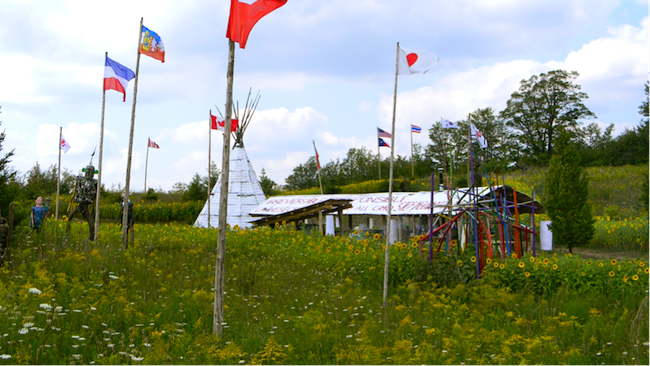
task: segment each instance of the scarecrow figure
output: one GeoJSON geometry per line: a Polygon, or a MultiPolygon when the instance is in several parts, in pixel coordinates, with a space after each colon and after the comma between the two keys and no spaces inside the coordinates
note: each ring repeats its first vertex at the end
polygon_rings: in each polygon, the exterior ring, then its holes
{"type": "Polygon", "coordinates": [[[91,209],[94,205],[98,187],[97,180],[92,178],[96,172],[95,168],[91,163],[82,170],[86,174],[81,174],[76,177],[75,186],[73,193],[73,199],[70,205],[75,201],[79,204],[69,214],[66,232],[69,233],[70,229],[70,223],[76,213],[80,211],[88,223],[89,227],[89,234],[88,241],[94,241],[94,221],[91,214],[91,209]]]}

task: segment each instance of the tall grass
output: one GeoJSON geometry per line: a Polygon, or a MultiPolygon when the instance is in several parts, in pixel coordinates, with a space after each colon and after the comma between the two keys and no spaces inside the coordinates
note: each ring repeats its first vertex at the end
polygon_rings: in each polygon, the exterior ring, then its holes
{"type": "Polygon", "coordinates": [[[482,281],[472,277],[475,261],[470,250],[458,258],[441,256],[430,263],[422,258],[416,241],[390,246],[390,281],[388,307],[382,307],[384,251],[380,240],[367,236],[356,239],[314,236],[297,231],[294,226],[229,231],[226,250],[225,323],[221,340],[212,334],[212,311],[217,231],[181,225],[136,225],[136,244],[121,252],[119,227],[108,224],[102,229],[98,243],[85,243],[86,225],[74,224],[69,239],[64,235],[65,222],[49,222],[41,233],[18,231],[10,260],[0,272],[0,363],[18,364],[55,363],[110,364],[475,364],[555,363],[594,364],[648,363],[647,262],[588,263],[570,256],[511,259],[489,263],[482,281]],[[538,287],[548,281],[552,286],[538,287]]]}

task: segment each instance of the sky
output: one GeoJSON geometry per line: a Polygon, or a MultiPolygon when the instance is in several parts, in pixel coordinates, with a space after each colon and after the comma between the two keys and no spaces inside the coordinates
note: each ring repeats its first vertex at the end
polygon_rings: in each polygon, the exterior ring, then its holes
{"type": "MultiPolygon", "coordinates": [[[[641,123],[638,108],[645,98],[644,87],[649,71],[648,0],[408,0],[291,0],[259,21],[252,31],[244,50],[236,44],[233,99],[244,106],[249,90],[260,94],[260,101],[244,137],[244,147],[259,178],[262,168],[275,183],[283,184],[294,168],[314,156],[313,139],[322,163],[344,158],[349,149],[365,147],[377,153],[377,127],[391,131],[397,41],[403,48],[434,53],[441,60],[426,74],[400,75],[397,84],[395,154],[409,157],[411,141],[424,146],[430,143],[427,130],[442,118],[457,122],[479,108],[492,107],[497,113],[503,110],[512,93],[519,89],[521,80],[556,69],[579,72],[576,82],[589,97],[584,103],[597,117],[594,121],[604,128],[614,123],[614,136],[641,123]],[[422,127],[423,133],[410,135],[410,124],[422,127]]],[[[42,170],[58,163],[59,127],[72,148],[61,157],[61,167],[76,175],[88,164],[95,147],[94,165],[98,167],[105,55],[135,71],[141,16],[146,27],[158,33],[166,47],[165,63],[143,55],[140,60],[130,190],[143,192],[146,167],[147,187],[169,192],[177,182],[188,184],[194,174],[208,174],[208,113],[224,113],[228,51],[226,33],[230,1],[114,0],[108,3],[83,0],[1,0],[0,7],[0,122],[6,134],[2,155],[14,149],[11,165],[23,175],[38,162],[42,170]],[[156,142],[161,149],[147,149],[148,138],[156,142]]],[[[110,89],[105,95],[102,183],[109,189],[125,186],[134,83],[130,81],[126,96],[110,89]]],[[[212,131],[212,161],[220,168],[222,164],[223,133],[212,131]]],[[[390,154],[390,148],[381,148],[382,159],[390,154]]]]}

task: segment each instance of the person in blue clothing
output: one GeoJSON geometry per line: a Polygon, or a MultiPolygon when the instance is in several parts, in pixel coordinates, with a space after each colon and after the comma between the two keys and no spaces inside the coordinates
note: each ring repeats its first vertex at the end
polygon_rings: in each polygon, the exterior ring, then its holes
{"type": "Polygon", "coordinates": [[[48,212],[48,208],[43,206],[43,201],[40,195],[35,201],[35,206],[31,208],[30,219],[30,227],[38,232],[40,228],[46,217],[48,212]]]}

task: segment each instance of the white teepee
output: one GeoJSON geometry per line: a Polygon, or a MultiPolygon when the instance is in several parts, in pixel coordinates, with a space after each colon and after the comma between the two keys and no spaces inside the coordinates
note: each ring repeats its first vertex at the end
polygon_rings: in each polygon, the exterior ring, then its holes
{"type": "MultiPolygon", "coordinates": [[[[233,133],[235,141],[233,149],[230,154],[229,165],[228,197],[227,214],[227,222],[232,228],[236,225],[243,228],[253,226],[249,223],[254,220],[248,213],[267,199],[244,148],[243,139],[244,133],[250,122],[259,101],[259,93],[251,102],[250,91],[240,120],[238,104],[234,110],[235,118],[239,120],[237,130],[233,133]]],[[[194,224],[198,227],[208,227],[208,221],[210,227],[219,227],[219,218],[222,175],[214,186],[211,194],[194,224]],[[208,202],[210,202],[210,216],[208,219],[208,202]]]]}
{"type": "MultiPolygon", "coordinates": [[[[235,146],[230,155],[229,192],[227,214],[227,222],[232,228],[236,225],[240,227],[250,227],[249,222],[254,219],[247,214],[260,204],[266,200],[266,199],[259,181],[243,146],[235,146]]],[[[218,227],[219,223],[219,214],[221,183],[221,177],[215,185],[209,198],[211,207],[210,227],[218,227]]],[[[207,227],[208,223],[207,202],[193,225],[199,227],[207,227]]]]}

